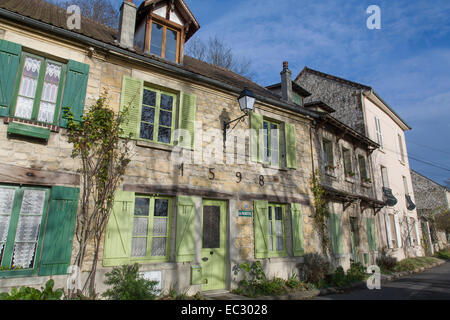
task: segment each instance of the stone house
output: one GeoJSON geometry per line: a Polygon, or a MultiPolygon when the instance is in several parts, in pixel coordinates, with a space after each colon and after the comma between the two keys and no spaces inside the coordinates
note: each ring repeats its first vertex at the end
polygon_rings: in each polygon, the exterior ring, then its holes
{"type": "MultiPolygon", "coordinates": [[[[291,73],[286,62],[281,73],[282,82],[266,87],[271,91],[278,94],[282,99],[302,106],[306,109],[316,112],[319,116],[312,134],[313,147],[318,158],[311,162],[317,166],[312,169],[325,193],[329,215],[325,239],[319,235],[315,242],[315,250],[329,255],[334,266],[341,266],[345,269],[349,268],[352,262],[360,262],[366,265],[375,263],[377,250],[376,243],[379,236],[374,222],[376,215],[384,205],[383,201],[377,200],[372,180],[373,175],[372,171],[371,154],[379,145],[334,117],[335,109],[321,101],[304,101],[312,94],[291,80],[291,73]],[[325,243],[325,247],[321,244],[325,243]]],[[[316,224],[316,229],[321,228],[316,224]]]]}
{"type": "Polygon", "coordinates": [[[357,83],[305,67],[295,79],[296,83],[313,94],[305,100],[307,101],[319,100],[332,106],[337,111],[332,116],[366,137],[378,143],[380,148],[371,153],[371,161],[374,175],[372,180],[377,199],[384,202],[386,206],[377,214],[376,223],[379,237],[377,239],[377,250],[380,254],[384,252],[400,259],[410,256],[419,256],[424,254],[421,244],[421,227],[419,223],[415,206],[404,132],[411,129],[406,123],[371,87],[357,83]]]}
{"type": "MultiPolygon", "coordinates": [[[[175,289],[192,293],[201,290],[232,289],[242,276],[237,267],[244,261],[261,260],[267,274],[286,278],[296,271],[304,253],[315,251],[309,183],[316,154],[310,142],[315,112],[283,100],[276,94],[228,70],[208,64],[184,55],[184,44],[200,28],[197,20],[183,1],[145,1],[139,8],[131,1],[123,2],[119,31],[82,18],[81,29],[68,29],[66,11],[40,0],[20,1],[1,0],[0,5],[0,147],[0,228],[1,254],[0,289],[5,291],[17,285],[42,286],[48,278],[54,279],[57,287],[66,287],[67,275],[77,249],[74,233],[80,188],[79,161],[71,158],[72,147],[67,141],[66,121],[61,114],[61,107],[70,106],[76,120],[80,120],[85,109],[94,103],[104,89],[108,89],[110,107],[116,112],[126,105],[131,109],[125,132],[132,135],[133,158],[115,198],[116,203],[109,221],[101,250],[97,274],[97,290],[102,293],[105,273],[118,265],[138,262],[145,276],[159,280],[162,290],[175,289]],[[224,131],[224,123],[242,117],[237,99],[244,88],[252,91],[255,98],[254,111],[224,131]]],[[[81,272],[89,269],[92,259],[91,246],[81,272]]]]}
{"type": "MultiPolygon", "coordinates": [[[[68,12],[41,0],[0,0],[0,205],[0,290],[5,291],[17,285],[41,286],[51,277],[58,287],[65,287],[77,248],[74,234],[80,189],[79,162],[71,157],[72,147],[67,140],[66,120],[62,117],[61,108],[69,105],[76,120],[81,120],[84,111],[98,99],[104,89],[108,90],[110,108],[117,112],[127,105],[130,110],[128,124],[122,129],[130,136],[134,155],[115,198],[115,203],[102,243],[97,271],[97,291],[104,291],[105,274],[115,266],[137,262],[145,276],[159,281],[162,290],[172,288],[192,294],[198,291],[234,289],[242,276],[238,266],[243,262],[259,260],[268,276],[288,277],[297,271],[305,253],[320,252],[320,242],[315,228],[310,181],[317,168],[330,177],[324,183],[333,213],[329,232],[333,242],[335,264],[348,267],[351,259],[371,264],[380,238],[378,212],[383,203],[376,198],[370,153],[379,145],[331,113],[334,103],[305,102],[310,93],[292,80],[287,64],[282,68],[280,84],[265,88],[233,72],[184,55],[184,45],[201,26],[183,0],[147,0],[138,7],[131,1],[123,1],[118,31],[82,17],[80,29],[68,27],[68,12]],[[243,91],[254,95],[254,109],[247,114],[240,111],[238,99],[243,91]],[[323,148],[326,139],[332,142],[332,157],[323,148]],[[335,159],[334,172],[330,172],[330,158],[335,159]]],[[[82,270],[83,277],[93,261],[93,250],[91,245],[82,270]]]]}
{"type": "Polygon", "coordinates": [[[433,215],[450,210],[450,204],[448,198],[448,189],[417,172],[411,169],[412,185],[416,198],[418,215],[420,219],[423,232],[424,241],[426,241],[426,245],[427,253],[431,255],[436,251],[446,248],[448,244],[449,235],[442,231],[436,229],[433,219],[433,215]]]}

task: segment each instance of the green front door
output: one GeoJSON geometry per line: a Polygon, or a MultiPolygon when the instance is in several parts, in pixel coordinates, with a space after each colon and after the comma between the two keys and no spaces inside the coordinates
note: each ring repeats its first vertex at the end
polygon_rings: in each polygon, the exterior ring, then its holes
{"type": "Polygon", "coordinates": [[[202,210],[202,246],[201,255],[203,279],[202,290],[204,291],[211,290],[226,289],[226,284],[225,280],[226,272],[226,225],[227,221],[226,216],[227,206],[225,201],[204,200],[202,210]]]}

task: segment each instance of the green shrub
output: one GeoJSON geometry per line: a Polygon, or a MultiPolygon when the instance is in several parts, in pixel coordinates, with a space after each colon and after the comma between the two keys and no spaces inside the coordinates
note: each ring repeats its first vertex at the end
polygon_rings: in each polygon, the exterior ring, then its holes
{"type": "Polygon", "coordinates": [[[54,284],[54,280],[51,279],[46,282],[45,288],[41,287],[41,290],[29,287],[22,286],[17,291],[17,288],[13,288],[10,294],[6,293],[0,293],[0,300],[60,300],[63,295],[63,290],[59,289],[53,290],[54,284]]]}
{"type": "Polygon", "coordinates": [[[395,267],[397,263],[397,259],[388,255],[382,255],[381,257],[377,258],[377,264],[380,268],[380,269],[389,271],[390,272],[394,271],[395,267]]]}
{"type": "Polygon", "coordinates": [[[356,262],[352,263],[350,268],[347,272],[347,276],[348,282],[356,282],[364,280],[367,276],[365,266],[358,262],[354,263],[356,262]]]}
{"type": "Polygon", "coordinates": [[[300,276],[301,280],[318,285],[319,281],[325,278],[328,273],[330,266],[330,264],[326,257],[316,253],[309,253],[304,255],[304,263],[298,266],[300,272],[300,276]]]}
{"type": "Polygon", "coordinates": [[[338,287],[340,288],[345,286],[348,284],[348,280],[346,276],[345,272],[341,266],[340,266],[338,267],[337,267],[334,273],[334,274],[331,275],[329,282],[332,286],[338,287]]]}
{"type": "Polygon", "coordinates": [[[155,287],[158,282],[144,279],[139,276],[139,266],[136,262],[134,265],[126,265],[119,267],[115,267],[110,273],[106,273],[106,279],[104,283],[113,287],[104,292],[103,296],[111,300],[154,300],[159,292],[155,287]]]}
{"type": "Polygon", "coordinates": [[[439,251],[434,254],[434,256],[440,259],[449,260],[450,260],[450,249],[446,249],[439,251]]]}
{"type": "Polygon", "coordinates": [[[292,274],[286,282],[285,281],[286,286],[292,289],[297,288],[301,285],[302,285],[302,283],[298,278],[296,274],[292,274]]]}

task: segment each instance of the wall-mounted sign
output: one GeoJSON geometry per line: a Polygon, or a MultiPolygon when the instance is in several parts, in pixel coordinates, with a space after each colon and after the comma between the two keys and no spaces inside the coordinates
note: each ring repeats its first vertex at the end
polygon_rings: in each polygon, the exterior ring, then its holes
{"type": "Polygon", "coordinates": [[[252,217],[252,211],[250,210],[239,210],[238,216],[239,215],[241,217],[252,217]]]}

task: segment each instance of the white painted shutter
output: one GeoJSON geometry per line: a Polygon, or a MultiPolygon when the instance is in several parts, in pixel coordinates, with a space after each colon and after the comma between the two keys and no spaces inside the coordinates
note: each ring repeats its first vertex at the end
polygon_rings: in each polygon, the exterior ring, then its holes
{"type": "Polygon", "coordinates": [[[395,134],[395,139],[393,139],[397,142],[395,143],[396,147],[396,151],[398,159],[398,160],[402,161],[401,153],[401,149],[399,145],[399,135],[397,134],[395,134]]]}
{"type": "Polygon", "coordinates": [[[381,129],[380,120],[379,118],[375,116],[376,131],[377,137],[377,141],[380,145],[380,148],[383,149],[383,143],[381,129]]]}
{"type": "Polygon", "coordinates": [[[411,220],[407,217],[405,217],[405,219],[407,223],[408,232],[410,241],[410,246],[413,246],[414,244],[414,240],[412,232],[412,227],[410,221],[411,220]]]}
{"type": "Polygon", "coordinates": [[[397,214],[394,214],[395,227],[397,239],[398,246],[399,248],[403,246],[402,245],[401,232],[399,223],[398,216],[397,214]]]}
{"type": "Polygon", "coordinates": [[[418,220],[415,220],[415,229],[417,241],[417,243],[418,247],[420,243],[419,230],[418,226],[419,222],[418,220]]]}
{"type": "Polygon", "coordinates": [[[393,247],[392,243],[391,232],[391,228],[389,220],[389,216],[386,212],[385,216],[386,230],[387,233],[388,247],[391,248],[393,247]]]}

